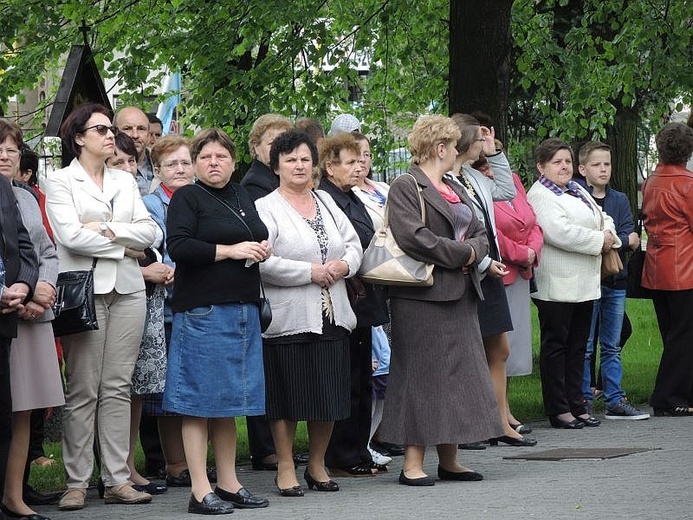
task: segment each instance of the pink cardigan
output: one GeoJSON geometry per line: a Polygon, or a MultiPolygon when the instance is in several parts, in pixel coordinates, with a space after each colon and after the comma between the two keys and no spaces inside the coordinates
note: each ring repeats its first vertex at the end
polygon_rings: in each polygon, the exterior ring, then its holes
{"type": "Polygon", "coordinates": [[[517,278],[518,274],[523,278],[528,279],[532,277],[531,269],[525,265],[528,257],[528,248],[533,249],[536,253],[536,259],[532,267],[537,267],[543,242],[543,234],[541,228],[536,222],[536,216],[532,207],[529,203],[522,183],[518,175],[513,172],[513,179],[517,193],[512,201],[513,207],[503,201],[494,203],[497,237],[503,262],[510,273],[503,278],[504,285],[511,285],[517,278]]]}

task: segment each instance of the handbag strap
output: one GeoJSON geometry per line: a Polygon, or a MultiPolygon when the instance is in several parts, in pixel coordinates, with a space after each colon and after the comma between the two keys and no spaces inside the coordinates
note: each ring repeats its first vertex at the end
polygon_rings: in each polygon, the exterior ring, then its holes
{"type": "Polygon", "coordinates": [[[223,200],[207,190],[198,184],[193,184],[225,207],[235,216],[240,220],[248,231],[251,237],[251,240],[256,241],[253,233],[251,229],[245,221],[237,211],[223,200]]]}
{"type": "MultiPolygon", "coordinates": [[[[425,205],[423,200],[421,187],[416,179],[411,173],[406,173],[399,177],[406,175],[412,178],[414,182],[419,200],[420,204],[420,209],[422,222],[425,224],[425,220],[426,214],[425,205]]],[[[386,229],[388,227],[389,215],[389,210],[388,206],[389,202],[387,202],[385,208],[382,229],[386,229]]]]}
{"type": "MultiPolygon", "coordinates": [[[[245,221],[231,206],[221,199],[198,184],[193,184],[216,200],[225,207],[235,216],[241,221],[246,228],[250,234],[252,240],[255,241],[254,235],[251,229],[245,221]]],[[[260,283],[261,298],[265,300],[265,296],[264,285],[262,279],[258,272],[258,276],[260,283]]]]}

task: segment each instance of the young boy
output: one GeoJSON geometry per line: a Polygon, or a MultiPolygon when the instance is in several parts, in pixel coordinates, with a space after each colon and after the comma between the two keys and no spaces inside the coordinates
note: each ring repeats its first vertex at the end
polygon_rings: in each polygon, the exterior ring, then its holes
{"type": "MultiPolygon", "coordinates": [[[[626,294],[626,275],[625,269],[617,274],[603,278],[601,288],[601,298],[594,303],[591,331],[586,348],[583,384],[583,394],[589,410],[594,396],[591,386],[591,358],[595,351],[598,337],[600,348],[600,363],[603,386],[603,395],[606,405],[605,419],[637,420],[648,419],[650,415],[636,408],[628,402],[621,387],[622,373],[620,339],[625,310],[626,294]]],[[[634,249],[638,247],[640,238],[634,231],[633,219],[628,199],[624,193],[615,190],[608,186],[611,175],[611,155],[609,145],[597,142],[588,142],[579,150],[579,171],[586,181],[579,180],[590,192],[597,203],[614,221],[617,233],[623,245],[619,254],[623,255],[628,248],[634,249]]]]}

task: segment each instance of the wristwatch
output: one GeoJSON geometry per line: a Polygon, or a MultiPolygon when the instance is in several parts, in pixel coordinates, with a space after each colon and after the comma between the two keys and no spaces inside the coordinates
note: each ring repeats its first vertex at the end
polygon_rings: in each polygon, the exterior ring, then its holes
{"type": "Polygon", "coordinates": [[[100,233],[102,236],[106,236],[106,234],[109,228],[108,227],[105,222],[100,222],[99,225],[99,229],[100,233]]]}

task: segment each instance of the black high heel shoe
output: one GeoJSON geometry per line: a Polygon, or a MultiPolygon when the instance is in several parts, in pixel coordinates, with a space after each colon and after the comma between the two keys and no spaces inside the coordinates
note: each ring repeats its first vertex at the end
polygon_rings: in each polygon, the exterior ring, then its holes
{"type": "Polygon", "coordinates": [[[304,472],[304,478],[309,489],[324,492],[335,492],[340,490],[338,483],[330,479],[327,481],[318,481],[311,476],[307,468],[304,472]]]}
{"type": "Polygon", "coordinates": [[[499,442],[506,444],[510,446],[519,447],[532,447],[537,444],[537,440],[532,438],[523,437],[519,438],[516,438],[504,435],[499,437],[489,439],[489,444],[492,446],[498,446],[499,442]]]}
{"type": "Polygon", "coordinates": [[[303,497],[304,493],[300,485],[297,485],[290,488],[283,488],[283,489],[279,487],[277,482],[277,478],[275,475],[274,482],[282,497],[303,497]]]}

